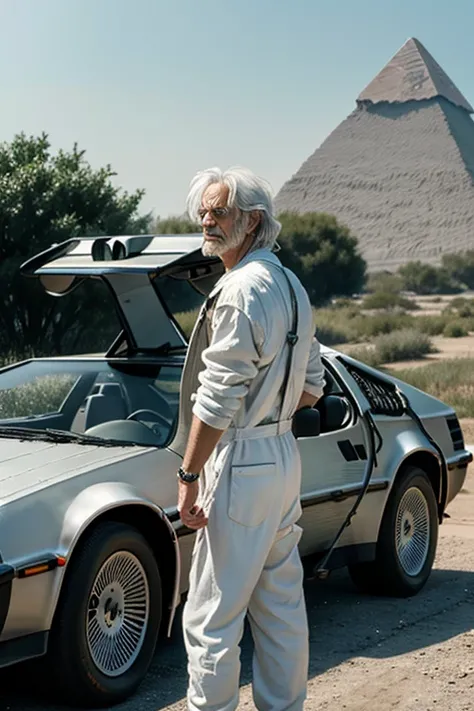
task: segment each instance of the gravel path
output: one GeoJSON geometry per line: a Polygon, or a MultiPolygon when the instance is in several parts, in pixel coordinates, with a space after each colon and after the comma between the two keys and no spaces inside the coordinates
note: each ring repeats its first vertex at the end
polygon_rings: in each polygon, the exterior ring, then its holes
{"type": "MultiPolygon", "coordinates": [[[[360,595],[354,589],[345,571],[334,573],[326,583],[307,583],[306,592],[311,631],[311,664],[306,709],[313,711],[388,711],[392,709],[403,711],[474,711],[474,471],[470,471],[464,490],[449,508],[450,517],[442,526],[435,569],[426,588],[417,596],[408,600],[381,599],[360,595]]],[[[185,710],[186,662],[180,635],[180,622],[178,618],[172,641],[164,643],[157,653],[150,673],[135,697],[116,707],[117,711],[185,710]]],[[[0,711],[67,711],[65,706],[52,706],[29,681],[24,668],[0,672],[2,692],[0,711]]],[[[250,686],[251,642],[246,634],[242,655],[243,671],[240,709],[253,709],[250,686]]]]}

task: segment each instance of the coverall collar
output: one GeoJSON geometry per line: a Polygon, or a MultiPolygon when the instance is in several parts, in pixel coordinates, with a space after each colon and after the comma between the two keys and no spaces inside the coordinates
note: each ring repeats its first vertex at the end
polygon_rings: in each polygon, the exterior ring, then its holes
{"type": "Polygon", "coordinates": [[[211,298],[215,296],[221,289],[229,277],[234,274],[248,263],[262,259],[266,261],[270,261],[278,265],[281,264],[277,256],[268,248],[262,248],[248,252],[232,269],[222,275],[215,285],[208,298],[211,298]]]}

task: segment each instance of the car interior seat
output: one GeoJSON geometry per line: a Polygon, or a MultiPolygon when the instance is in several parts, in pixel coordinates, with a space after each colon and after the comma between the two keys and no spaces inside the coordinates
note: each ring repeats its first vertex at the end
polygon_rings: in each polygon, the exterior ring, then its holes
{"type": "Polygon", "coordinates": [[[317,403],[316,408],[320,412],[321,433],[336,431],[342,429],[348,425],[351,419],[352,409],[348,401],[344,396],[338,395],[326,395],[317,403]]]}
{"type": "Polygon", "coordinates": [[[326,367],[325,372],[325,383],[323,395],[315,406],[320,414],[320,421],[321,433],[333,432],[344,428],[350,423],[352,415],[352,408],[339,385],[330,371],[326,367]]]}
{"type": "Polygon", "coordinates": [[[125,401],[121,393],[108,394],[102,393],[91,395],[86,399],[84,430],[86,431],[96,425],[113,420],[122,420],[127,418],[128,410],[125,401]]]}

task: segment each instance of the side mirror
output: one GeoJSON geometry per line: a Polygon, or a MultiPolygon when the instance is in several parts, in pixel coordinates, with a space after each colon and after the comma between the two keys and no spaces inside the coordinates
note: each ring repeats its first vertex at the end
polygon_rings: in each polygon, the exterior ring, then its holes
{"type": "Polygon", "coordinates": [[[296,412],[293,418],[292,430],[295,438],[308,437],[314,437],[319,435],[321,430],[320,423],[320,414],[318,410],[310,407],[305,407],[296,412]]]}

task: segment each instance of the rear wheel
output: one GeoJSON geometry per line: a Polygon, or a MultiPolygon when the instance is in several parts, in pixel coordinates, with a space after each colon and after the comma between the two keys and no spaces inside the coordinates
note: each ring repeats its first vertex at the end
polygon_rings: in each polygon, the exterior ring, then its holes
{"type": "Polygon", "coordinates": [[[70,704],[96,707],[112,705],[130,696],[142,681],[152,660],[161,621],[161,582],[158,567],[152,550],[144,537],[134,527],[114,522],[105,522],[98,525],[75,553],[67,572],[51,635],[49,656],[53,666],[55,683],[60,680],[62,693],[70,704]]]}
{"type": "Polygon", "coordinates": [[[437,503],[433,488],[427,474],[420,468],[408,465],[400,474],[395,482],[384,513],[377,544],[375,561],[349,566],[350,576],[358,588],[365,592],[402,597],[409,597],[419,592],[425,584],[430,575],[436,551],[438,536],[438,518],[437,503]]]}

